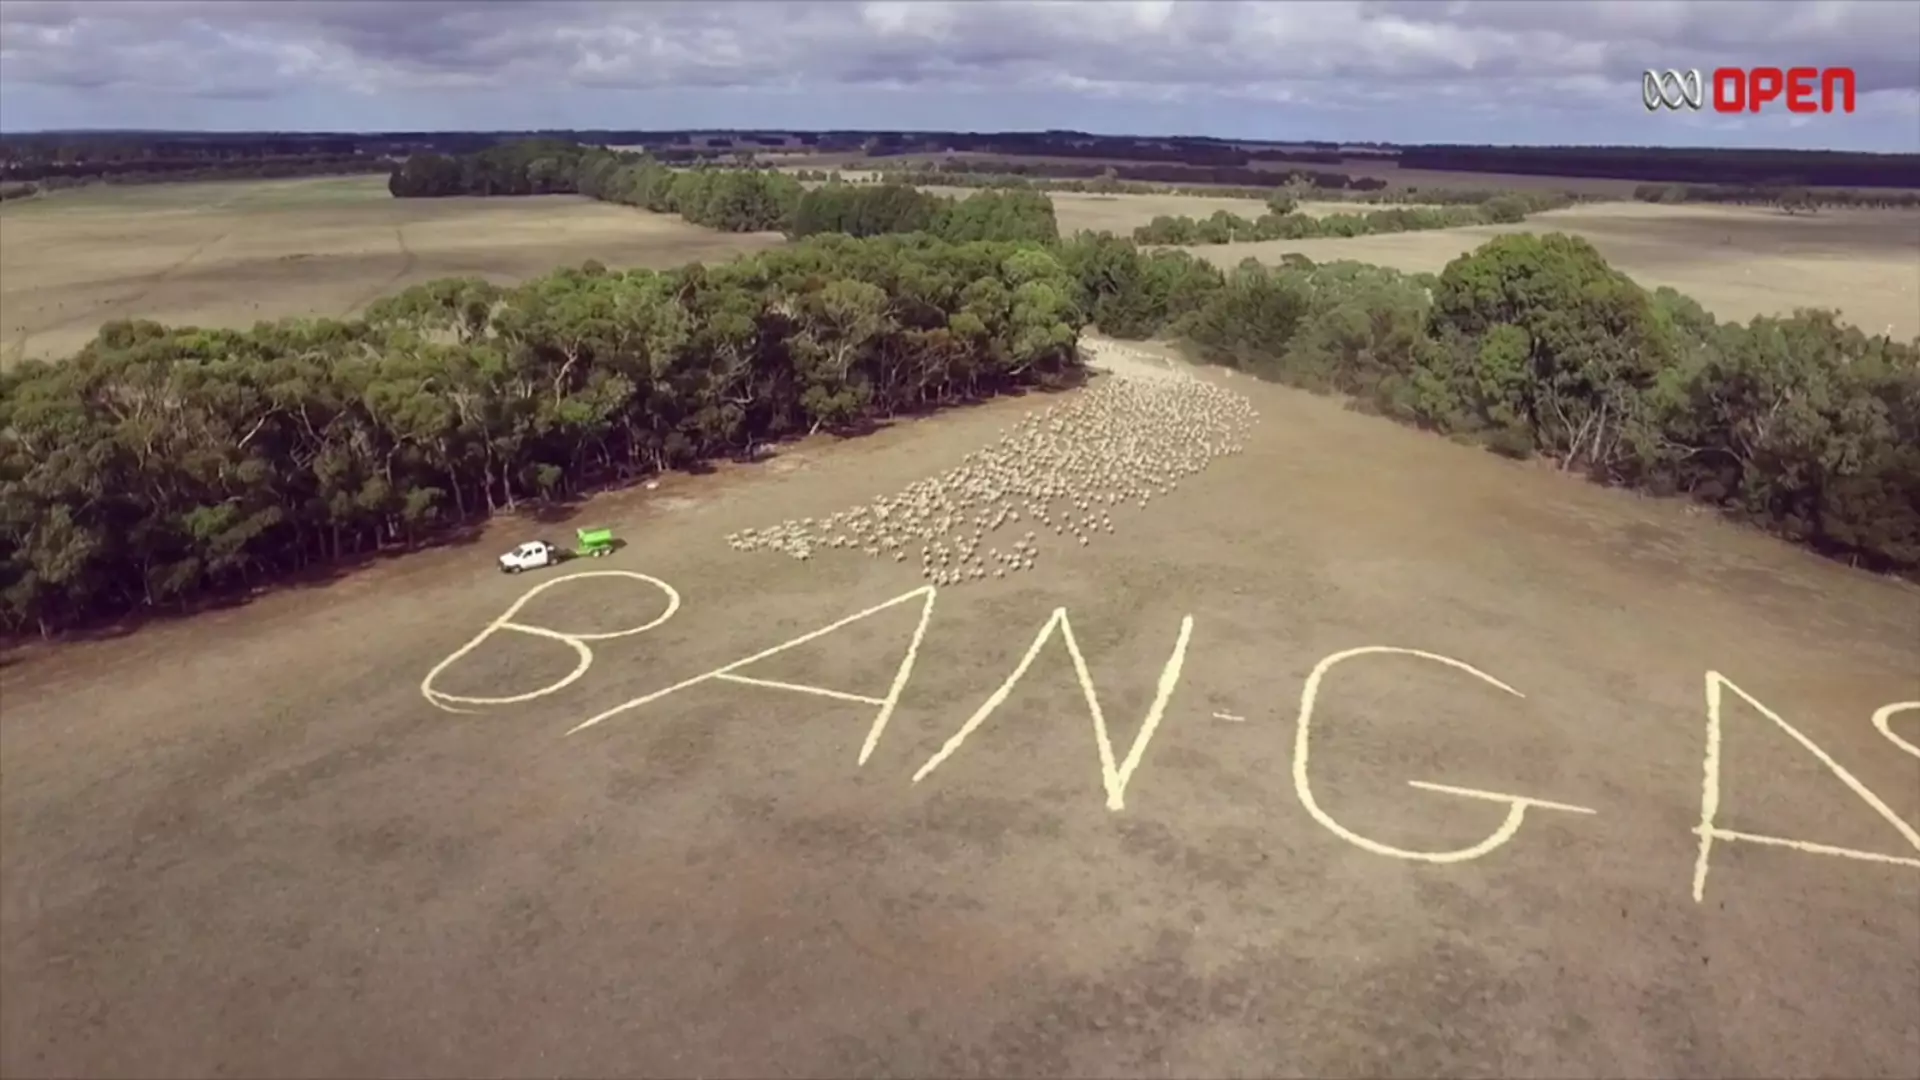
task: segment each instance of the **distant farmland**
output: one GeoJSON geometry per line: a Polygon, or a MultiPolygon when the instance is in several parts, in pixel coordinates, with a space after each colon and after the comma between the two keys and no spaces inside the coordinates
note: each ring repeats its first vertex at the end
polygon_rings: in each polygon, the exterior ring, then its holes
{"type": "Polygon", "coordinates": [[[1583,236],[1595,244],[1611,264],[1647,288],[1669,286],[1692,297],[1720,318],[1745,320],[1757,315],[1784,315],[1803,307],[1839,309],[1845,320],[1872,334],[1889,328],[1901,339],[1920,333],[1920,214],[1906,211],[1826,211],[1810,215],[1789,215],[1774,209],[1603,202],[1539,214],[1524,223],[1369,236],[1195,246],[1188,250],[1227,268],[1250,256],[1271,263],[1290,251],[1320,261],[1348,259],[1410,271],[1439,271],[1452,259],[1503,233],[1561,231],[1583,236]]]}
{"type": "Polygon", "coordinates": [[[346,316],[383,294],[436,278],[471,275],[506,284],[595,258],[610,265],[668,267],[697,260],[714,261],[783,242],[776,234],[721,234],[668,217],[571,196],[393,200],[382,176],[125,187],[100,187],[0,205],[0,360],[70,355],[113,318],[148,318],[170,324],[239,327],[286,316],[346,316]]]}

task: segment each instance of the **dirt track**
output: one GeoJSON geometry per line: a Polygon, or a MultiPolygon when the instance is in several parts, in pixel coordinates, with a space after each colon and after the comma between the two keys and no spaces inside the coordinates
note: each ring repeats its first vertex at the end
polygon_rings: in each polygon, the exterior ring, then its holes
{"type": "MultiPolygon", "coordinates": [[[[494,575],[489,560],[527,527],[225,613],[20,660],[5,669],[0,748],[0,1072],[25,1075],[503,1075],[1916,1076],[1920,1064],[1920,848],[1903,837],[1920,815],[1919,711],[1871,718],[1885,704],[1920,700],[1920,595],[1670,505],[1605,492],[1346,411],[1327,401],[1233,379],[1263,413],[1247,446],[1085,548],[1055,549],[1030,575],[939,590],[896,711],[862,766],[876,705],[711,678],[568,735],[581,721],[896,598],[902,603],[735,674],[884,697],[928,603],[911,568],[834,551],[805,562],[725,550],[728,531],[842,508],[954,463],[1033,403],[1003,402],[593,504],[633,545],[589,570],[650,574],[678,592],[678,611],[647,633],[591,643],[592,665],[559,692],[455,715],[422,699],[421,679],[544,578],[494,575]],[[1188,615],[1192,634],[1163,719],[1112,809],[1090,714],[1062,639],[1052,639],[1003,705],[917,784],[913,780],[1012,671],[1057,606],[1086,657],[1120,773],[1188,615]],[[1724,689],[1716,828],[1797,841],[1802,849],[1720,838],[1696,902],[1711,671],[1768,707],[1899,817],[1893,824],[1733,689],[1724,689]],[[1331,654],[1368,645],[1418,649],[1483,669],[1523,699],[1431,659],[1361,655],[1326,672],[1310,715],[1310,794],[1334,828],[1308,813],[1295,780],[1303,682],[1331,654]],[[1503,793],[1535,800],[1508,843],[1447,863],[1404,856],[1484,847],[1511,807],[1503,793]],[[1908,863],[1818,853],[1824,844],[1908,863]]],[[[527,695],[577,666],[565,642],[502,631],[438,677],[438,692],[469,697],[527,695]]],[[[514,617],[562,633],[621,632],[663,615],[663,591],[630,577],[553,584],[514,617]]]]}

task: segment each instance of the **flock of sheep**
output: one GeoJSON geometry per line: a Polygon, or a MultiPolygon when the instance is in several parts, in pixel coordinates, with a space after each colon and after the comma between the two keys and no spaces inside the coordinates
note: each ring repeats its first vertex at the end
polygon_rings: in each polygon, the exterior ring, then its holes
{"type": "Polygon", "coordinates": [[[1110,374],[1068,402],[1028,413],[991,446],[968,455],[958,466],[885,497],[819,518],[804,518],[729,535],[728,544],[739,551],[772,550],[803,561],[824,550],[848,550],[901,562],[918,557],[922,577],[944,587],[1033,569],[1046,534],[1083,546],[1115,531],[1115,513],[1129,505],[1142,510],[1219,456],[1239,452],[1257,414],[1245,397],[1111,343],[1095,342],[1081,346],[1091,362],[1110,374]]]}

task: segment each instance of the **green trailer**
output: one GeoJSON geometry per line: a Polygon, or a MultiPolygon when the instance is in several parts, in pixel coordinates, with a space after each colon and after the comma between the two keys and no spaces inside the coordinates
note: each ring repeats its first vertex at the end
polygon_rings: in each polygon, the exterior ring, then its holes
{"type": "Polygon", "coordinates": [[[611,553],[615,546],[615,539],[611,529],[606,527],[595,527],[577,529],[577,545],[572,554],[577,557],[600,557],[611,553]]]}

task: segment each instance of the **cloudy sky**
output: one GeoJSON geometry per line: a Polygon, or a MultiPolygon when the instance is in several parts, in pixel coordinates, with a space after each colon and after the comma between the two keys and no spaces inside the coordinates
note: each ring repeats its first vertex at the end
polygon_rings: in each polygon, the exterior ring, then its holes
{"type": "Polygon", "coordinates": [[[1920,0],[1792,0],[1665,2],[1558,0],[1379,2],[1122,2],[771,2],[767,0],[619,3],[602,0],[0,0],[0,131],[90,127],[252,130],[351,130],[759,127],[986,130],[1065,128],[1100,132],[1416,142],[1750,145],[1920,151],[1920,0]],[[1861,95],[1855,115],[1724,117],[1646,113],[1639,90],[1644,69],[1755,66],[1853,66],[1861,95]]]}

